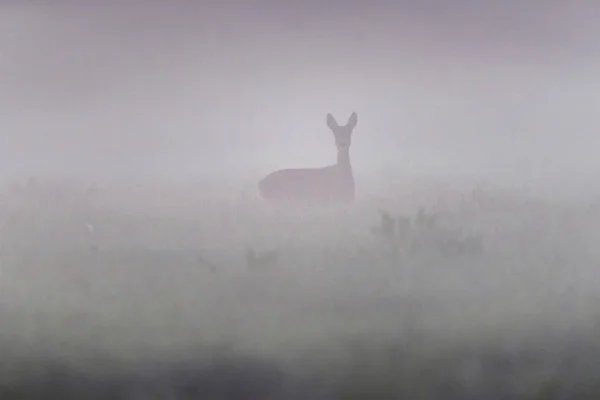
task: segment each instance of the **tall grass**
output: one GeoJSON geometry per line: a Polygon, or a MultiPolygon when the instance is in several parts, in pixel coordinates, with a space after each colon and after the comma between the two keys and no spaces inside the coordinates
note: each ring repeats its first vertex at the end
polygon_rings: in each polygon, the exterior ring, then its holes
{"type": "Polygon", "coordinates": [[[595,222],[600,210],[594,203],[564,203],[480,191],[428,202],[410,202],[400,193],[385,199],[367,198],[350,207],[320,210],[269,208],[252,196],[234,197],[205,193],[200,185],[186,190],[100,189],[93,199],[68,193],[69,201],[44,201],[47,192],[28,193],[28,200],[11,201],[3,208],[0,345],[3,349],[0,372],[1,398],[132,398],[269,399],[531,399],[596,398],[600,355],[597,331],[598,251],[595,244],[600,232],[595,222]],[[386,217],[393,222],[394,229],[385,228],[386,217]]]}

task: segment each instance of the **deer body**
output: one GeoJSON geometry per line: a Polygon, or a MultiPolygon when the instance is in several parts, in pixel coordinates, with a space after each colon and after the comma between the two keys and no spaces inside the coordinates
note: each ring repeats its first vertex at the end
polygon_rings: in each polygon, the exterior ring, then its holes
{"type": "Polygon", "coordinates": [[[357,123],[357,114],[353,112],[345,126],[339,126],[331,114],[327,114],[327,124],[334,134],[337,151],[337,163],[333,165],[321,168],[303,169],[286,169],[273,172],[258,183],[259,191],[262,198],[269,201],[283,202],[288,201],[304,203],[318,203],[322,204],[339,203],[348,203],[354,201],[355,191],[354,179],[349,152],[352,132],[357,123]]]}

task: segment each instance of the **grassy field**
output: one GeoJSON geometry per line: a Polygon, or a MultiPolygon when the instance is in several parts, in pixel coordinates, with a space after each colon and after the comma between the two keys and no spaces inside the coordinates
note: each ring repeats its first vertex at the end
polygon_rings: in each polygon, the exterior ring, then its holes
{"type": "Polygon", "coordinates": [[[0,399],[25,399],[415,399],[598,399],[600,394],[600,339],[596,339],[600,312],[600,252],[598,248],[600,205],[590,201],[531,200],[517,193],[434,191],[410,198],[398,189],[383,197],[365,195],[355,205],[343,208],[290,210],[268,207],[250,194],[232,196],[209,186],[102,188],[92,199],[56,192],[8,193],[2,216],[0,318],[1,372],[0,399]],[[397,226],[392,234],[381,231],[382,210],[396,221],[410,217],[411,229],[397,226]],[[417,221],[419,207],[435,216],[435,223],[421,226],[417,221]],[[466,236],[478,239],[482,247],[464,246],[466,236]],[[273,252],[271,262],[260,261],[262,252],[273,252]],[[258,255],[255,263],[247,258],[250,248],[258,255]]]}

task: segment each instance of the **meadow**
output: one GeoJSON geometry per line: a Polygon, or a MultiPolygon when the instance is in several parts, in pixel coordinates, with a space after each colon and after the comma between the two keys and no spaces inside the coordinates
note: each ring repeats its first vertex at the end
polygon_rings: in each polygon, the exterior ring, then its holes
{"type": "Polygon", "coordinates": [[[378,188],[363,192],[352,206],[317,208],[269,207],[249,189],[245,192],[211,183],[178,184],[106,185],[85,193],[80,187],[45,184],[7,186],[3,192],[0,293],[0,399],[474,399],[597,399],[600,394],[600,308],[600,250],[596,245],[599,233],[600,202],[591,197],[557,198],[530,195],[521,191],[461,184],[452,181],[418,186],[407,182],[383,191],[378,188]]]}

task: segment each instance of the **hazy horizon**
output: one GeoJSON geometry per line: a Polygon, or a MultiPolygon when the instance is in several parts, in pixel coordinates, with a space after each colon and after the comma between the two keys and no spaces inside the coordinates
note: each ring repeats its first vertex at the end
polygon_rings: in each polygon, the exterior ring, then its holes
{"type": "Polygon", "coordinates": [[[93,2],[57,1],[52,4],[7,2],[0,6],[0,107],[0,157],[3,176],[51,173],[102,175],[140,174],[171,176],[230,175],[260,176],[276,168],[321,166],[335,162],[333,140],[324,120],[329,111],[342,121],[354,110],[360,116],[351,152],[356,174],[377,177],[383,170],[402,172],[436,171],[537,180],[560,177],[567,181],[592,179],[600,170],[597,158],[600,88],[595,75],[600,65],[600,51],[594,42],[594,5],[549,1],[541,5],[460,0],[452,5],[432,1],[296,3],[260,1],[252,4],[236,1],[195,4],[183,0],[170,2],[93,2]]]}

